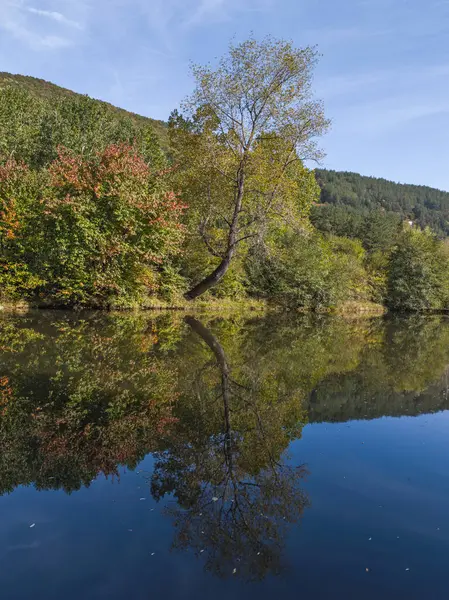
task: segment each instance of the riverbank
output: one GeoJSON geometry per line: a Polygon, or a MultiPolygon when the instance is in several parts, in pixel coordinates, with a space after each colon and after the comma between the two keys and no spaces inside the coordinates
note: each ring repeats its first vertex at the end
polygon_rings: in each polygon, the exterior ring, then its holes
{"type": "Polygon", "coordinates": [[[194,301],[180,300],[173,302],[168,302],[158,299],[151,300],[140,306],[112,306],[100,308],[93,306],[66,307],[60,305],[56,306],[44,303],[35,303],[22,301],[12,302],[0,302],[0,312],[24,313],[33,310],[88,310],[108,312],[157,311],[170,311],[208,313],[237,313],[256,312],[260,313],[273,312],[279,312],[333,314],[342,316],[359,315],[365,315],[372,316],[385,314],[388,310],[382,305],[370,302],[348,302],[332,308],[315,311],[307,309],[289,309],[272,304],[268,301],[252,298],[237,299],[225,298],[210,298],[206,300],[200,298],[194,301]]]}
{"type": "Polygon", "coordinates": [[[141,305],[112,305],[105,307],[82,305],[84,306],[69,306],[57,305],[46,303],[37,303],[21,301],[14,302],[8,301],[0,302],[0,312],[26,312],[30,310],[70,310],[74,311],[87,310],[103,312],[124,312],[149,311],[212,312],[222,313],[231,311],[234,312],[252,311],[257,312],[266,312],[269,308],[273,309],[266,301],[254,299],[235,300],[233,299],[215,299],[190,301],[178,300],[175,302],[168,302],[158,299],[153,301],[149,301],[141,305]]]}

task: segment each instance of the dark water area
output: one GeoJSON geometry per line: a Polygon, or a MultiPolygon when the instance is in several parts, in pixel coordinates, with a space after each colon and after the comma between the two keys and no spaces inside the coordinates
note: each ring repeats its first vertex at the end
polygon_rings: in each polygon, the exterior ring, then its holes
{"type": "Polygon", "coordinates": [[[449,319],[442,316],[345,320],[337,317],[264,318],[131,314],[80,314],[38,312],[20,316],[0,315],[0,597],[10,600],[170,599],[286,598],[445,599],[449,585],[449,319]]]}

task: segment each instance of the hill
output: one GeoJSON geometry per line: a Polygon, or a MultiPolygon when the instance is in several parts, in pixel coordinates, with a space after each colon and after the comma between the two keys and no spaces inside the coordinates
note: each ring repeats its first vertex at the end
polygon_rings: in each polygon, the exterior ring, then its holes
{"type": "MultiPolygon", "coordinates": [[[[77,99],[87,98],[86,95],[80,94],[42,79],[16,74],[12,74],[5,72],[0,72],[0,90],[8,88],[22,91],[29,94],[33,97],[41,100],[46,104],[57,104],[65,99],[77,99]]],[[[121,109],[101,100],[91,99],[94,104],[103,111],[107,112],[121,119],[129,120],[139,129],[143,129],[150,124],[159,139],[162,147],[166,150],[168,146],[167,128],[166,124],[162,121],[149,118],[121,109]]]]}
{"type": "Polygon", "coordinates": [[[395,183],[384,179],[364,176],[355,173],[316,169],[316,177],[321,189],[321,204],[313,209],[312,218],[317,228],[340,235],[349,235],[357,238],[356,232],[364,218],[374,211],[412,221],[421,227],[429,226],[441,237],[449,237],[449,193],[429,187],[395,183]]]}

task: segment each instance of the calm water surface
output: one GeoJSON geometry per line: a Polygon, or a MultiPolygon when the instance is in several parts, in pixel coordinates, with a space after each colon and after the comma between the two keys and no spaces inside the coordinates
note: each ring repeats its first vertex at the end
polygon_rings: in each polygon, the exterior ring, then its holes
{"type": "Polygon", "coordinates": [[[230,318],[136,315],[43,313],[0,317],[0,595],[7,600],[111,599],[281,598],[446,599],[449,586],[449,320],[442,317],[347,320],[335,318],[230,318]]]}

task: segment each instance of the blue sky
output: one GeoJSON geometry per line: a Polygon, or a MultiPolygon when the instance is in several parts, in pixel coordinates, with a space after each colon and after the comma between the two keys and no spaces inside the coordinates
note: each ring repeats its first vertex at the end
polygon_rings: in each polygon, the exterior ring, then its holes
{"type": "Polygon", "coordinates": [[[257,38],[267,34],[290,39],[297,45],[317,44],[323,56],[316,73],[315,84],[316,94],[324,100],[327,114],[333,121],[332,131],[322,140],[327,154],[322,166],[342,170],[349,170],[399,181],[435,186],[449,191],[449,0],[0,0],[0,70],[40,77],[148,116],[165,119],[191,89],[189,61],[213,63],[226,49],[231,36],[240,41],[253,32],[257,38]]]}

